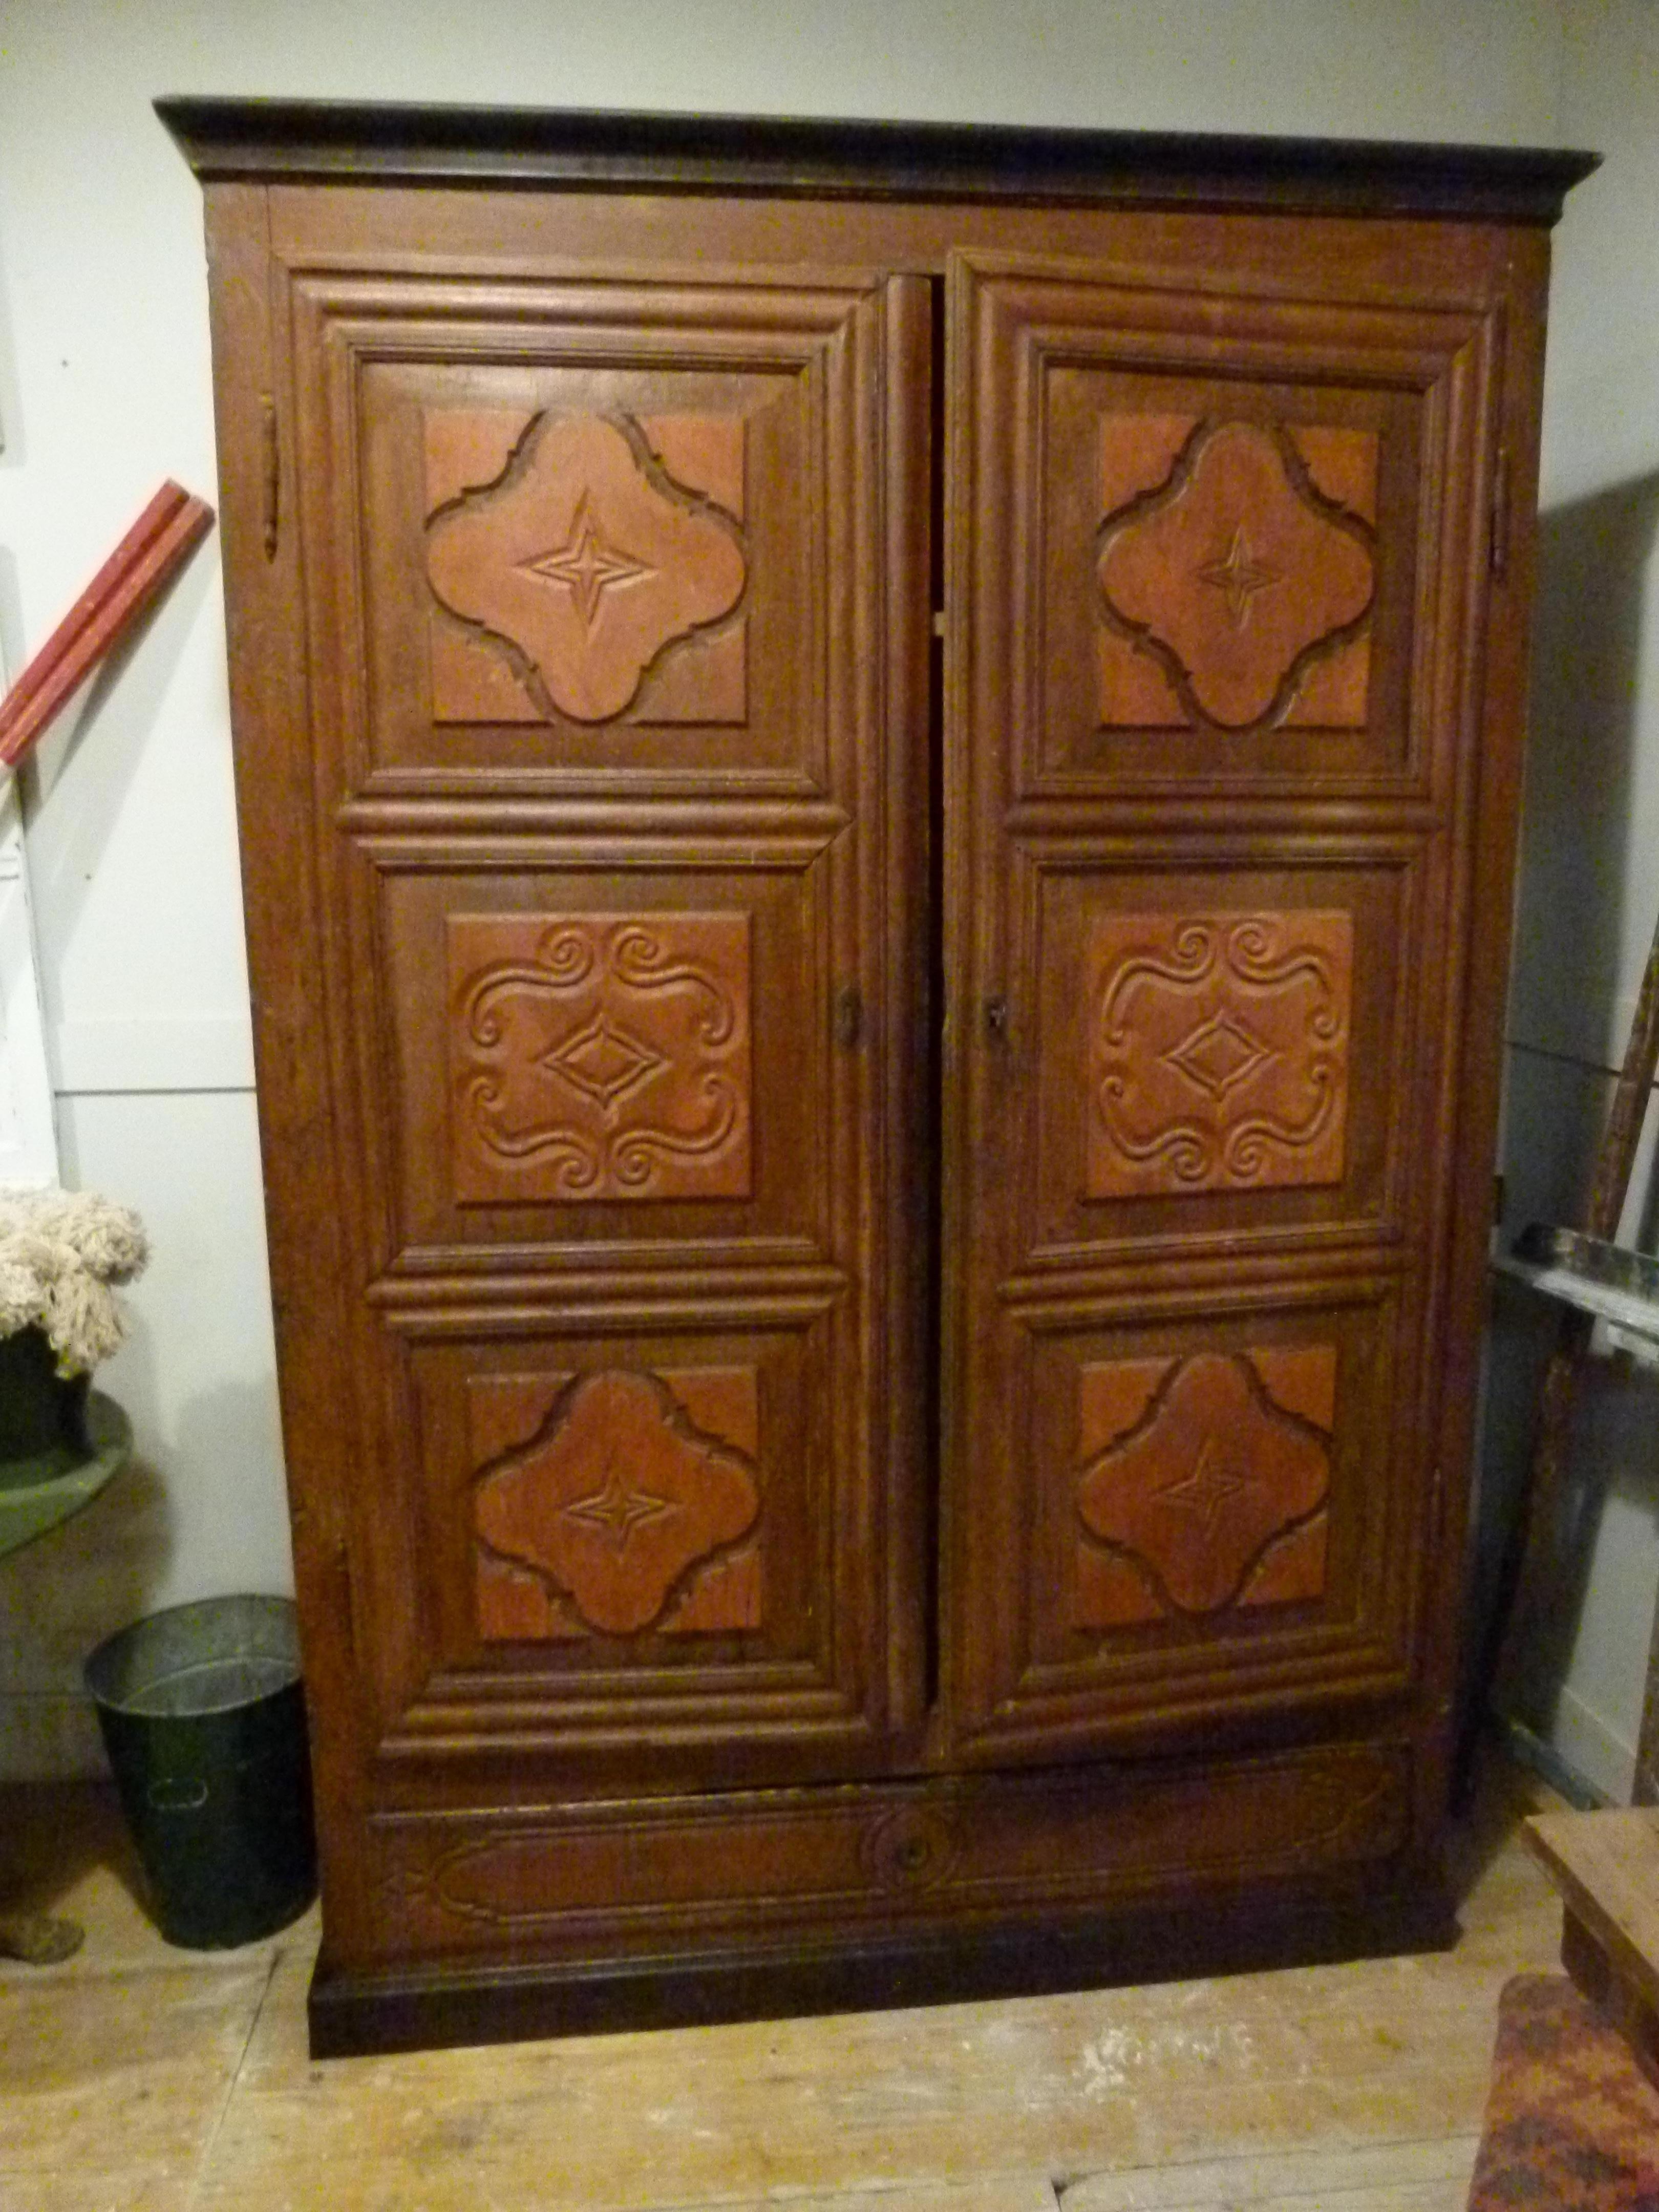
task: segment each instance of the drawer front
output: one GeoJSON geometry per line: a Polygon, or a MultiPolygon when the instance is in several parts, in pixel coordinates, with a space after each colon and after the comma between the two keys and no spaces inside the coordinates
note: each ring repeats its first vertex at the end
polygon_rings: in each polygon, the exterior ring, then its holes
{"type": "Polygon", "coordinates": [[[374,1935],[357,1958],[546,1960],[650,1954],[660,1960],[741,1948],[752,1959],[781,1944],[871,1942],[900,1930],[986,1923],[994,1917],[1202,1908],[1248,1880],[1266,1885],[1362,1877],[1403,1857],[1413,1822],[1410,1753],[1385,1742],[1335,1747],[1273,1759],[1098,1777],[985,1778],[804,1793],[734,1793],[726,1798],[569,1809],[555,1815],[372,1816],[365,1837],[374,1935]]]}

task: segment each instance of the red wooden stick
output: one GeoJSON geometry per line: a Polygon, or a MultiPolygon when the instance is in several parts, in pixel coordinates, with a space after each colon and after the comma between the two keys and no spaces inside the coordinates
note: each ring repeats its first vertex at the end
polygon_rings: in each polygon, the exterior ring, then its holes
{"type": "Polygon", "coordinates": [[[213,509],[170,480],[166,482],[46,641],[30,660],[0,705],[0,765],[14,766],[95,667],[153,602],[214,521],[213,509]]]}

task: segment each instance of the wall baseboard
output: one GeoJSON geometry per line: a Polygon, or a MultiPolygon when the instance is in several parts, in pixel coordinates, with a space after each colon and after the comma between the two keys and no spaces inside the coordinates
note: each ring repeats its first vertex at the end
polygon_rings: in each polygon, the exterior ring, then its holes
{"type": "Polygon", "coordinates": [[[1601,1810],[1608,1802],[1588,1781],[1521,1721],[1494,1715],[1492,1723],[1504,1751],[1515,1763],[1542,1779],[1577,1811],[1601,1810]]]}
{"type": "Polygon", "coordinates": [[[1570,1767],[1587,1781],[1607,1805],[1627,1806],[1632,1801],[1637,1760],[1636,1746],[1626,1742],[1570,1688],[1565,1686],[1559,1692],[1548,1729],[1548,1745],[1570,1767]]]}

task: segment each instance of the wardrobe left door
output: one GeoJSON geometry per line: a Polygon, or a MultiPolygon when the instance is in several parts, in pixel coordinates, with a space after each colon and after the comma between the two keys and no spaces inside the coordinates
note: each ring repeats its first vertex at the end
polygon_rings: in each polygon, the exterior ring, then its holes
{"type": "MultiPolygon", "coordinates": [[[[352,1835],[350,1885],[383,1898],[420,1820],[437,1811],[852,1776],[890,1765],[921,1717],[922,1600],[905,1271],[913,1265],[918,978],[928,608],[925,532],[929,342],[926,287],[856,271],[701,274],[696,258],[615,269],[552,259],[558,208],[467,194],[358,193],[373,250],[344,249],[340,194],[273,193],[264,246],[249,191],[218,190],[221,258],[220,368],[230,510],[240,781],[288,1450],[325,1806],[352,1835]]],[[[477,1881],[535,1884],[511,1852],[477,1881]]]]}

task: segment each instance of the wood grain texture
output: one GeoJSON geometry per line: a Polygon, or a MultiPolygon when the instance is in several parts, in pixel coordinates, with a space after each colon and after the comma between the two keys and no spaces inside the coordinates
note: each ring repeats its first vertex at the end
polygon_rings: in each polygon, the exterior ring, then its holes
{"type": "Polygon", "coordinates": [[[1096,919],[1091,933],[1086,1007],[1091,1038],[1087,1197],[1336,1182],[1344,1172],[1353,929],[1346,914],[1312,911],[1243,915],[1117,914],[1096,919]]]}
{"type": "Polygon", "coordinates": [[[1324,1587],[1336,1357],[1329,1346],[1279,1348],[1230,1358],[1203,1353],[1177,1363],[1131,1362],[1085,1367],[1080,1372],[1079,1442],[1085,1462],[1076,1491],[1085,1547],[1079,1562],[1079,1626],[1105,1629],[1166,1613],[1209,1613],[1220,1608],[1318,1598],[1324,1587]],[[1132,1577],[1084,1578],[1097,1546],[1130,1569],[1132,1577]]]}
{"type": "Polygon", "coordinates": [[[682,682],[666,719],[697,722],[741,721],[746,685],[742,622],[730,634],[735,650],[709,652],[706,635],[738,605],[748,571],[740,535],[744,430],[741,419],[689,416],[550,419],[432,410],[425,417],[428,575],[439,605],[457,622],[433,630],[433,706],[437,722],[520,719],[559,712],[584,723],[610,721],[633,703],[647,670],[694,635],[702,647],[701,669],[682,682]],[[677,478],[662,457],[664,448],[681,471],[677,478]]]}
{"type": "Polygon", "coordinates": [[[1562,164],[1194,149],[1033,138],[872,137],[866,172],[833,129],[365,120],[355,175],[339,119],[188,109],[208,162],[270,161],[270,186],[212,185],[239,763],[299,1579],[318,1725],[326,1934],[313,2017],[319,2047],[900,1997],[1107,1970],[1182,1928],[1289,1943],[1309,1914],[1349,1930],[1419,1892],[1442,1814],[1485,1192],[1531,538],[1521,515],[1494,569],[1489,526],[1499,449],[1522,500],[1534,483],[1542,239],[1468,214],[1487,195],[1537,221],[1562,164]]]}
{"type": "Polygon", "coordinates": [[[428,1947],[488,1959],[514,1940],[538,1935],[550,1952],[577,1955],[601,1935],[617,1956],[647,1954],[677,1923],[714,1953],[739,1928],[787,1932],[830,1909],[848,1930],[894,1921],[936,1924],[954,1904],[988,1911],[1022,1900],[1056,1911],[1161,1885],[1216,1889],[1250,1866],[1258,1876],[1385,1861],[1401,1828],[1403,1776],[1397,1756],[1368,1747],[1144,1778],[1134,1789],[1099,1777],[1000,1777],[923,1786],[894,1784],[784,1799],[567,1808],[555,1820],[386,1818],[374,1824],[371,1847],[380,1872],[389,1934],[411,1913],[428,1947]],[[1040,1859],[1030,1838],[1033,1826],[1043,1836],[1040,1859]]]}
{"type": "Polygon", "coordinates": [[[867,362],[882,343],[879,298],[855,279],[750,286],[684,273],[672,284],[585,283],[567,273],[524,286],[489,275],[488,252],[464,286],[479,336],[466,360],[446,344],[455,283],[409,274],[393,283],[349,265],[295,274],[290,295],[301,336],[301,425],[324,501],[332,593],[317,610],[332,644],[341,774],[353,792],[401,797],[556,794],[564,801],[737,794],[787,802],[844,798],[854,719],[847,714],[851,603],[840,601],[841,526],[876,499],[880,463],[867,362]],[[528,355],[521,336],[528,313],[538,334],[528,355]]]}
{"type": "Polygon", "coordinates": [[[753,1369],[654,1374],[609,1370],[573,1380],[557,1395],[532,1437],[481,1471],[474,1490],[480,1629],[486,1639],[560,1632],[567,1601],[580,1628],[624,1637],[656,1624],[667,1632],[748,1630],[760,1625],[759,1579],[752,1553],[738,1561],[734,1547],[752,1531],[761,1504],[755,1478],[757,1391],[753,1369]]]}
{"type": "Polygon", "coordinates": [[[1100,641],[1102,723],[1191,721],[1224,732],[1285,721],[1364,726],[1370,660],[1364,635],[1375,588],[1376,433],[1324,427],[1297,434],[1275,423],[1106,416],[1101,422],[1102,501],[1097,569],[1105,632],[1100,641]],[[1148,486],[1146,478],[1171,444],[1168,473],[1148,486]]]}
{"type": "Polygon", "coordinates": [[[748,917],[735,915],[542,916],[512,920],[450,915],[447,929],[453,1012],[450,1040],[455,1189],[461,1200],[502,1204],[551,1197],[574,1202],[749,1195],[750,1188],[750,941],[748,917]]]}
{"type": "Polygon", "coordinates": [[[1194,202],[1272,205],[1302,213],[1343,208],[1553,223],[1565,191],[1598,165],[1600,155],[1574,150],[1183,133],[1039,130],[998,125],[478,107],[173,96],[156,101],[157,112],[202,179],[367,176],[594,187],[767,189],[801,194],[1077,198],[1109,204],[1194,202]]]}
{"type": "Polygon", "coordinates": [[[1659,1813],[1640,1807],[1587,1813],[1559,1813],[1535,1816],[1526,1823],[1522,1834],[1563,1898],[1563,1960],[1577,1987],[1621,2028],[1648,2078],[1659,2086],[1659,1813]]]}

